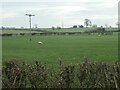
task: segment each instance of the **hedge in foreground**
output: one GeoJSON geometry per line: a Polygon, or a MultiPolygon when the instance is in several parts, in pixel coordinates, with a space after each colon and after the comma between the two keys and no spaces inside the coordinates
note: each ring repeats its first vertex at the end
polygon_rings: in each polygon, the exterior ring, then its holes
{"type": "Polygon", "coordinates": [[[120,62],[116,62],[115,64],[111,65],[105,64],[107,63],[99,62],[93,63],[87,61],[87,60],[82,63],[78,65],[69,65],[67,66],[63,65],[61,61],[60,60],[60,65],[59,70],[54,72],[50,70],[48,70],[45,64],[41,64],[41,63],[37,61],[34,64],[30,65],[32,64],[21,63],[16,61],[12,61],[4,62],[2,70],[2,82],[3,88],[42,88],[120,88],[120,62]]]}

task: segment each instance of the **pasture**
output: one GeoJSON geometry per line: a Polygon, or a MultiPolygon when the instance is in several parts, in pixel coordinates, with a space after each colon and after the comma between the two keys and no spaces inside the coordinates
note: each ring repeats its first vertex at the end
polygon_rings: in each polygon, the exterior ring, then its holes
{"type": "MultiPolygon", "coordinates": [[[[65,28],[52,30],[51,28],[43,28],[41,29],[47,31],[52,32],[83,32],[87,31],[96,30],[98,28],[94,28],[92,27],[90,28],[65,28]]],[[[105,28],[106,31],[113,31],[118,30],[118,28],[105,28]]]]}
{"type": "MultiPolygon", "coordinates": [[[[4,34],[8,33],[11,34],[15,34],[26,33],[30,33],[30,30],[2,30],[3,35],[4,34]]],[[[36,32],[38,31],[32,31],[32,33],[36,32]]]]}
{"type": "MultiPolygon", "coordinates": [[[[40,28],[36,29],[33,29],[31,32],[32,33],[38,33],[36,32],[40,33],[42,29],[42,32],[46,31],[51,32],[82,32],[94,30],[98,29],[96,28],[65,28],[52,30],[51,28],[40,28]]],[[[29,29],[21,29],[19,30],[2,30],[3,35],[4,34],[8,33],[11,34],[15,34],[26,33],[30,33],[30,31],[29,29]]],[[[119,29],[117,28],[107,28],[104,30],[109,31],[114,31],[119,29]]]]}
{"type": "Polygon", "coordinates": [[[74,64],[81,63],[84,59],[84,57],[87,57],[89,61],[100,61],[112,63],[118,60],[118,36],[116,32],[115,34],[111,35],[100,35],[102,36],[94,35],[70,35],[63,36],[65,35],[55,36],[42,36],[38,35],[32,36],[32,40],[30,42],[29,39],[30,35],[21,36],[3,37],[2,40],[2,46],[3,44],[2,51],[2,56],[3,62],[7,60],[12,60],[14,59],[20,61],[24,61],[28,63],[32,63],[35,60],[37,60],[47,64],[48,65],[56,67],[58,64],[59,60],[60,60],[66,64],[74,64]],[[43,42],[43,45],[38,44],[39,41],[43,42]]]}
{"type": "Polygon", "coordinates": [[[81,32],[93,30],[96,30],[98,28],[69,28],[57,29],[53,30],[50,28],[46,28],[48,29],[43,29],[43,30],[51,32],[81,32]]]}

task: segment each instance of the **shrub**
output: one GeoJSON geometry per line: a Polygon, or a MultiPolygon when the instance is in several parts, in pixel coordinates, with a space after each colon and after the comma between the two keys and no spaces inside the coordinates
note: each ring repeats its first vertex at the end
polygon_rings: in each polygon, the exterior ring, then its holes
{"type": "Polygon", "coordinates": [[[26,34],[24,33],[20,33],[20,35],[24,36],[26,34]]]}
{"type": "Polygon", "coordinates": [[[63,65],[61,61],[60,62],[60,66],[58,70],[53,72],[53,71],[47,69],[46,64],[43,64],[37,61],[34,62],[36,63],[31,64],[27,64],[23,62],[23,63],[15,61],[8,61],[3,63],[2,72],[2,82],[3,88],[42,88],[75,88],[73,87],[82,88],[116,88],[120,89],[120,62],[117,62],[112,65],[107,64],[102,62],[90,62],[86,59],[84,62],[78,65],[63,65]],[[76,83],[77,81],[77,85],[76,87],[76,83]]]}
{"type": "Polygon", "coordinates": [[[74,24],[73,28],[77,28],[79,26],[75,25],[74,24]]]}

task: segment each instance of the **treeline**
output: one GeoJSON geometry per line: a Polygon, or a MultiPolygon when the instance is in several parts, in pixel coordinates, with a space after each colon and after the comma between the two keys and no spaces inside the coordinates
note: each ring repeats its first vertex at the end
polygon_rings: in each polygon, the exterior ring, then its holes
{"type": "Polygon", "coordinates": [[[13,61],[9,61],[3,62],[2,73],[2,84],[3,88],[115,88],[120,89],[120,62],[116,62],[112,65],[107,64],[102,62],[90,62],[86,59],[84,62],[76,65],[70,64],[72,65],[64,65],[61,61],[58,63],[59,67],[56,71],[53,71],[49,69],[46,64],[42,64],[41,62],[36,61],[32,64],[25,63],[23,62],[13,61]]]}

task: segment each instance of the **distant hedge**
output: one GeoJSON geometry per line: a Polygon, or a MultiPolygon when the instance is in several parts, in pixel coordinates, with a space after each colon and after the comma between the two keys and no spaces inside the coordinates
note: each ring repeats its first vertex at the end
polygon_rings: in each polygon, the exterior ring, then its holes
{"type": "Polygon", "coordinates": [[[2,36],[12,36],[14,34],[10,34],[4,33],[6,34],[2,34],[2,36]]]}
{"type": "Polygon", "coordinates": [[[28,64],[23,62],[12,61],[8,61],[3,63],[2,72],[2,82],[3,88],[116,88],[120,89],[120,62],[117,62],[112,65],[111,65],[101,62],[91,63],[86,60],[82,63],[77,65],[63,65],[61,61],[60,61],[58,70],[54,72],[49,70],[48,69],[46,65],[47,64],[41,64],[41,63],[37,61],[32,64],[28,64]]]}

